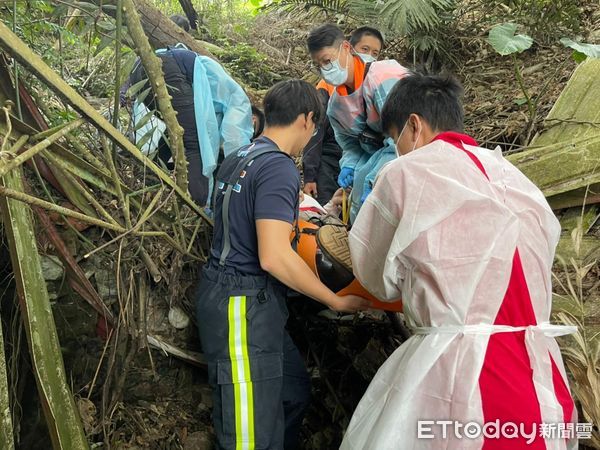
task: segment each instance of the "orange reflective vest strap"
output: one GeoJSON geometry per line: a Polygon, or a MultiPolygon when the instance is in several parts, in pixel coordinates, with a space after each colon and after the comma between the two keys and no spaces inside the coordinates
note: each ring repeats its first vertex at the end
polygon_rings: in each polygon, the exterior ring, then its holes
{"type": "Polygon", "coordinates": [[[329,95],[330,98],[335,90],[335,86],[329,84],[324,80],[322,78],[316,86],[317,89],[321,89],[327,91],[329,95]]]}
{"type": "MultiPolygon", "coordinates": [[[[353,56],[354,60],[354,85],[353,92],[357,90],[362,84],[364,80],[365,76],[365,69],[366,65],[364,61],[358,56],[353,56]]],[[[347,86],[343,84],[335,89],[339,95],[345,96],[349,94],[347,86]]]]}

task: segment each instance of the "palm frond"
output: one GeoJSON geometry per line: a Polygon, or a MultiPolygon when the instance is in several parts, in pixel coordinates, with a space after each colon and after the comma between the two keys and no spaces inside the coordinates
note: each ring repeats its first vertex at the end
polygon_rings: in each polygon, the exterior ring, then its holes
{"type": "Polygon", "coordinates": [[[401,35],[406,35],[416,30],[427,31],[433,30],[441,22],[441,17],[440,13],[453,8],[456,0],[348,0],[350,12],[358,16],[363,16],[369,18],[377,17],[382,28],[401,35]]]}
{"type": "Polygon", "coordinates": [[[283,11],[293,16],[295,15],[308,14],[309,17],[315,17],[320,14],[324,13],[328,15],[334,15],[339,14],[346,15],[349,11],[348,0],[277,0],[265,5],[261,9],[264,11],[272,11],[274,10],[283,11]]]}

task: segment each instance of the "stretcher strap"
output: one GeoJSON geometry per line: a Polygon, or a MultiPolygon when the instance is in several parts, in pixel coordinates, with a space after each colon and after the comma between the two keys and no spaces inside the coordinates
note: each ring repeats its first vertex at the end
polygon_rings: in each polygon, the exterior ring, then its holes
{"type": "Polygon", "coordinates": [[[348,196],[345,190],[342,190],[342,222],[346,225],[348,224],[349,218],[350,208],[350,204],[351,204],[348,198],[348,196]]]}
{"type": "Polygon", "coordinates": [[[439,334],[476,334],[489,335],[499,333],[530,331],[540,331],[547,336],[554,337],[577,333],[577,326],[555,325],[548,322],[544,322],[538,325],[522,326],[515,327],[506,325],[480,324],[455,325],[449,325],[426,327],[416,327],[412,328],[413,333],[418,335],[439,334]]]}

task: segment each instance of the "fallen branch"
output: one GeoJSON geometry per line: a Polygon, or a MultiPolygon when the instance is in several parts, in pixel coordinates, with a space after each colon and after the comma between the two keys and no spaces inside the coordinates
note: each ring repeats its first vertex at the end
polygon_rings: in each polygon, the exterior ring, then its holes
{"type": "Polygon", "coordinates": [[[174,189],[177,194],[188,206],[208,223],[212,225],[212,221],[201,208],[191,198],[186,191],[182,189],[159,167],[151,160],[141,153],[139,149],[133,144],[98,112],[57,74],[36,54],[0,21],[0,46],[26,67],[59,96],[64,99],[75,109],[89,120],[91,124],[114,140],[119,146],[130,153],[152,171],[166,184],[174,189]]]}
{"type": "Polygon", "coordinates": [[[183,350],[164,341],[152,335],[147,336],[148,343],[152,346],[161,350],[167,355],[171,355],[200,367],[207,367],[206,361],[201,353],[199,353],[183,350]]]}
{"type": "Polygon", "coordinates": [[[14,450],[13,429],[9,395],[9,389],[7,375],[7,369],[5,356],[4,341],[2,332],[2,328],[0,325],[0,448],[7,450],[14,450]]]}
{"type": "MultiPolygon", "coordinates": [[[[8,239],[20,306],[32,357],[32,368],[36,381],[53,447],[57,449],[85,449],[89,448],[73,398],[67,383],[63,360],[44,278],[42,272],[30,211],[21,204],[0,195],[0,204],[5,233],[8,239]]],[[[6,174],[2,181],[4,188],[16,192],[23,191],[22,171],[18,168],[6,174]]]]}
{"type": "Polygon", "coordinates": [[[175,176],[177,185],[185,192],[188,186],[187,162],[185,155],[183,140],[183,129],[177,119],[177,114],[171,105],[171,97],[168,92],[162,69],[161,59],[154,53],[143,30],[138,13],[132,0],[122,0],[129,33],[135,45],[142,64],[150,82],[163,120],[166,126],[170,145],[175,163],[175,176]]]}
{"type": "Polygon", "coordinates": [[[83,119],[78,119],[65,126],[59,131],[53,134],[27,150],[16,156],[10,161],[6,162],[0,159],[0,177],[4,176],[9,171],[19,166],[42,151],[69,132],[78,127],[84,123],[83,119]]]}

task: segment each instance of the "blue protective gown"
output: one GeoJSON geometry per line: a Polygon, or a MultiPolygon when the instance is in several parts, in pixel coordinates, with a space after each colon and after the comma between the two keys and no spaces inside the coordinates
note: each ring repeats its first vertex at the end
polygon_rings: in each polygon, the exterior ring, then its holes
{"type": "Polygon", "coordinates": [[[353,222],[361,206],[363,194],[371,189],[376,176],[383,165],[396,157],[395,143],[388,137],[381,148],[359,141],[359,136],[367,127],[376,132],[381,133],[380,113],[386,100],[387,96],[398,80],[408,74],[408,70],[393,59],[371,63],[369,70],[363,82],[355,91],[348,95],[341,95],[336,89],[330,100],[327,113],[335,133],[335,137],[343,152],[340,162],[340,168],[348,167],[354,169],[354,180],[353,185],[350,218],[353,222]]]}
{"type": "MultiPolygon", "coordinates": [[[[250,144],[253,132],[251,104],[245,92],[217,62],[210,58],[197,54],[178,44],[177,48],[167,49],[159,49],[155,53],[171,52],[178,64],[181,71],[192,85],[194,98],[194,112],[202,165],[202,174],[209,179],[208,203],[212,199],[213,175],[218,163],[220,146],[223,146],[225,156],[245,145],[250,144]]],[[[149,141],[155,147],[149,151],[154,150],[161,132],[158,128],[148,124],[157,136],[149,141]]],[[[149,131],[146,126],[144,130],[144,134],[149,131]]]]}

